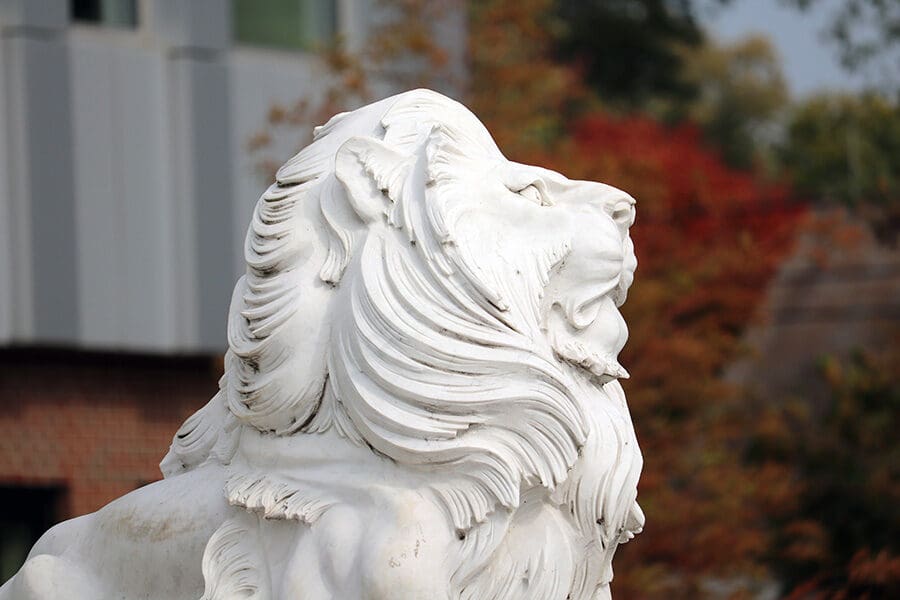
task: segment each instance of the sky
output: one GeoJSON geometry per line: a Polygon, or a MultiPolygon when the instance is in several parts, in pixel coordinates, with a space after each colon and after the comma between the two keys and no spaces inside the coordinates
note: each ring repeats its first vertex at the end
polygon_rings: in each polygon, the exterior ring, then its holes
{"type": "Polygon", "coordinates": [[[736,0],[729,6],[704,15],[702,19],[708,31],[722,41],[732,41],[753,33],[762,33],[768,35],[781,56],[784,73],[792,94],[797,99],[819,90],[859,90],[866,81],[862,76],[850,74],[841,67],[836,47],[823,38],[822,31],[828,26],[829,20],[843,0],[822,0],[813,8],[805,12],[786,7],[777,0],[736,0]]]}

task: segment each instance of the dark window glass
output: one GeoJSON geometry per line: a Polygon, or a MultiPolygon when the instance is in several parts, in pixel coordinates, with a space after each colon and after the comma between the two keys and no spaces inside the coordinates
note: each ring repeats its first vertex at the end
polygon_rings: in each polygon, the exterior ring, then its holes
{"type": "Polygon", "coordinates": [[[136,28],[138,20],[137,0],[71,0],[71,16],[74,21],[92,23],[105,26],[127,28],[136,28]]]}
{"type": "Polygon", "coordinates": [[[30,549],[42,534],[59,520],[59,505],[62,495],[61,488],[41,488],[0,486],[0,557],[0,585],[17,572],[24,562],[30,549]]]}
{"type": "Polygon", "coordinates": [[[278,48],[308,50],[327,43],[333,38],[337,30],[337,17],[336,0],[233,0],[233,13],[234,37],[237,42],[245,44],[278,48]]]}

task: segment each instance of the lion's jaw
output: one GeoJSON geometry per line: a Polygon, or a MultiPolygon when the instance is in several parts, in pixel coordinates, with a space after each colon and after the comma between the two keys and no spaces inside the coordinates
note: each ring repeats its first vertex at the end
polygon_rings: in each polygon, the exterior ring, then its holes
{"type": "Polygon", "coordinates": [[[630,376],[616,359],[628,338],[627,326],[618,309],[624,303],[637,263],[628,231],[634,219],[634,200],[622,191],[604,184],[564,180],[569,185],[558,201],[558,207],[571,213],[572,245],[569,253],[552,274],[542,302],[543,325],[554,352],[562,359],[582,369],[602,383],[630,376]]]}

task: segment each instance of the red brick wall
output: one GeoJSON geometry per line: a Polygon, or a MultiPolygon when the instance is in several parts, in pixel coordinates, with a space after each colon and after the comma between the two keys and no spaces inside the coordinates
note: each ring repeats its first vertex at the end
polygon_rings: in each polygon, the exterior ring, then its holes
{"type": "Polygon", "coordinates": [[[213,357],[155,357],[25,349],[2,349],[0,356],[0,485],[28,487],[59,486],[62,490],[58,518],[64,519],[94,511],[116,497],[161,477],[158,465],[180,423],[214,394],[221,369],[221,360],[213,357]]]}

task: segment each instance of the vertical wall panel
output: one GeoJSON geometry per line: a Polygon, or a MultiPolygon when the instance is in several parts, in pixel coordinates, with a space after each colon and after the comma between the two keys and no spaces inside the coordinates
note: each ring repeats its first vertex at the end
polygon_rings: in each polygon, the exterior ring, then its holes
{"type": "Polygon", "coordinates": [[[33,296],[35,338],[46,343],[66,343],[78,336],[78,303],[74,214],[74,185],[72,167],[71,106],[70,102],[68,58],[64,40],[56,38],[22,39],[29,129],[27,152],[31,210],[33,296]]]}
{"type": "Polygon", "coordinates": [[[8,92],[5,69],[5,44],[0,34],[0,345],[12,341],[14,320],[13,311],[14,295],[13,291],[14,279],[12,248],[12,233],[13,219],[10,194],[11,190],[11,183],[9,179],[7,148],[8,133],[7,128],[7,107],[6,96],[8,92]]]}
{"type": "Polygon", "coordinates": [[[132,43],[127,37],[114,39],[89,31],[77,31],[71,37],[75,141],[77,151],[75,156],[82,343],[94,347],[137,350],[173,350],[182,342],[175,317],[177,310],[173,272],[177,263],[173,250],[175,225],[168,182],[169,175],[164,70],[165,59],[159,51],[132,43]]]}
{"type": "Polygon", "coordinates": [[[172,252],[174,259],[170,266],[174,283],[175,321],[178,333],[177,345],[186,348],[199,346],[199,337],[195,315],[198,307],[197,278],[200,269],[194,249],[195,213],[193,209],[193,171],[191,162],[193,129],[189,111],[190,74],[183,62],[169,59],[166,64],[166,101],[169,108],[167,128],[169,134],[167,138],[169,145],[167,158],[171,174],[172,196],[172,211],[170,216],[172,231],[172,252]]]}
{"type": "Polygon", "coordinates": [[[26,99],[24,95],[24,66],[22,56],[22,45],[15,29],[11,30],[3,28],[1,41],[3,48],[2,54],[3,102],[5,127],[3,142],[5,149],[7,184],[6,209],[9,219],[7,230],[11,281],[9,289],[10,341],[30,341],[33,337],[33,291],[31,265],[31,220],[29,180],[27,176],[27,115],[25,111],[26,99]]]}
{"type": "Polygon", "coordinates": [[[124,249],[127,267],[122,277],[122,292],[120,300],[124,305],[126,320],[125,340],[128,346],[157,350],[169,350],[179,347],[174,270],[181,259],[174,251],[174,223],[167,138],[168,110],[165,100],[165,60],[160,53],[140,48],[126,48],[115,63],[114,72],[117,83],[117,153],[121,161],[119,172],[120,198],[123,205],[123,231],[126,242],[124,249]]]}
{"type": "Polygon", "coordinates": [[[57,0],[0,0],[0,42],[3,46],[3,100],[6,127],[4,133],[8,199],[6,206],[9,220],[7,248],[11,272],[13,340],[50,344],[71,344],[77,335],[78,302],[75,251],[69,73],[65,36],[68,4],[57,0]]]}
{"type": "Polygon", "coordinates": [[[198,263],[204,267],[198,274],[198,331],[202,346],[225,349],[225,328],[229,303],[234,282],[233,257],[238,251],[231,234],[234,230],[232,209],[230,171],[230,129],[227,66],[221,61],[197,60],[190,64],[192,90],[190,107],[194,130],[192,157],[194,176],[192,189],[196,214],[195,247],[198,263]]]}
{"type": "Polygon", "coordinates": [[[232,267],[235,248],[231,233],[233,229],[230,172],[231,127],[227,59],[231,36],[230,3],[208,0],[187,3],[176,0],[157,0],[157,25],[161,39],[167,45],[169,98],[173,153],[173,196],[175,200],[178,255],[191,258],[178,271],[179,308],[178,315],[185,330],[193,336],[189,343],[192,347],[212,351],[223,351],[226,346],[225,325],[230,294],[234,281],[232,267]],[[181,288],[189,282],[192,287],[190,292],[181,288]]]}
{"type": "Polygon", "coordinates": [[[77,270],[79,277],[79,318],[80,342],[91,347],[116,347],[124,334],[124,305],[121,293],[121,278],[126,269],[123,247],[125,240],[121,227],[122,215],[121,199],[114,183],[119,176],[117,149],[114,144],[116,123],[113,119],[116,83],[112,78],[114,56],[105,40],[88,39],[84,41],[74,40],[70,52],[72,75],[72,90],[76,221],[77,240],[77,270]]]}

